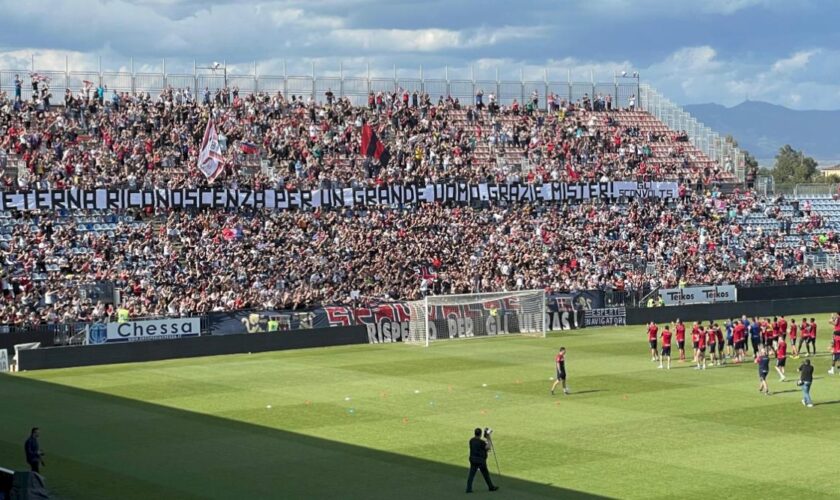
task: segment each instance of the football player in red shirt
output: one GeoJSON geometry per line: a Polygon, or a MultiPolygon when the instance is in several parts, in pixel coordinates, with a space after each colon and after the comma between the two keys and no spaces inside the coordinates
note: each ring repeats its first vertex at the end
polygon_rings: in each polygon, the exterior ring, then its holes
{"type": "Polygon", "coordinates": [[[700,325],[697,337],[698,341],[697,342],[698,351],[697,352],[697,365],[695,369],[702,370],[706,370],[706,355],[707,335],[702,325],[700,325]]]}
{"type": "Polygon", "coordinates": [[[733,330],[733,339],[735,350],[735,363],[742,363],[745,353],[746,329],[744,323],[740,320],[736,320],[733,330]]]}
{"type": "Polygon", "coordinates": [[[797,340],[797,325],[794,319],[790,324],[789,334],[790,344],[792,350],[793,358],[798,360],[799,356],[799,352],[796,344],[797,340]]]}
{"type": "Polygon", "coordinates": [[[813,355],[816,356],[817,351],[816,344],[817,330],[817,326],[815,318],[811,318],[810,329],[809,328],[810,334],[809,343],[813,350],[813,355]]]}
{"type": "Polygon", "coordinates": [[[694,322],[692,328],[693,357],[693,362],[697,362],[699,353],[698,347],[699,343],[700,327],[697,322],[694,322]]]}
{"type": "Polygon", "coordinates": [[[715,337],[717,337],[718,345],[718,366],[726,364],[726,356],[723,355],[724,340],[723,339],[723,331],[721,329],[719,324],[715,323],[715,337]]]}
{"type": "Polygon", "coordinates": [[[679,361],[684,363],[685,359],[685,326],[681,320],[677,318],[676,327],[675,325],[676,340],[678,344],[679,352],[679,361]]]}
{"type": "Polygon", "coordinates": [[[784,335],[787,331],[788,324],[786,319],[785,319],[784,315],[781,315],[778,322],[779,329],[780,335],[784,336],[784,335]]]}
{"type": "Polygon", "coordinates": [[[717,338],[714,329],[714,323],[710,321],[708,325],[706,330],[707,334],[707,346],[709,351],[711,364],[712,366],[716,366],[718,363],[717,354],[717,338]]]}
{"type": "Polygon", "coordinates": [[[834,375],[836,371],[836,366],[839,361],[840,363],[840,313],[834,313],[831,318],[830,322],[833,326],[832,353],[832,363],[831,367],[828,371],[829,374],[834,375]]]}
{"type": "Polygon", "coordinates": [[[804,344],[806,352],[804,354],[805,357],[808,357],[810,353],[810,344],[809,340],[810,336],[810,326],[808,323],[806,318],[802,318],[802,321],[800,327],[800,340],[799,344],[798,351],[801,355],[802,345],[804,344]]]}
{"type": "Polygon", "coordinates": [[[787,345],[785,341],[784,336],[780,336],[778,341],[776,353],[776,357],[777,361],[776,366],[776,370],[779,374],[781,383],[785,381],[785,373],[786,355],[787,345]]]}
{"type": "Polygon", "coordinates": [[[652,357],[651,361],[658,361],[657,345],[658,327],[654,322],[650,322],[648,326],[648,339],[651,353],[652,357]]]}
{"type": "Polygon", "coordinates": [[[833,342],[832,351],[833,355],[831,368],[829,369],[828,373],[832,375],[836,374],[836,366],[840,360],[840,331],[835,331],[835,333],[833,336],[833,342]]]}
{"type": "Polygon", "coordinates": [[[661,335],[662,341],[662,349],[661,353],[660,362],[658,368],[661,369],[663,368],[663,359],[667,359],[667,369],[670,370],[671,366],[671,347],[672,333],[670,329],[669,325],[665,325],[664,329],[661,335]]]}
{"type": "Polygon", "coordinates": [[[766,318],[763,324],[763,331],[762,336],[765,349],[769,357],[769,351],[772,350],[775,352],[775,349],[773,345],[773,332],[775,327],[775,323],[770,321],[770,318],[766,318]]]}
{"type": "Polygon", "coordinates": [[[562,384],[564,394],[568,396],[569,392],[566,383],[565,359],[566,351],[565,347],[561,347],[555,358],[556,374],[556,378],[551,388],[551,394],[554,395],[554,391],[558,384],[562,384]]]}

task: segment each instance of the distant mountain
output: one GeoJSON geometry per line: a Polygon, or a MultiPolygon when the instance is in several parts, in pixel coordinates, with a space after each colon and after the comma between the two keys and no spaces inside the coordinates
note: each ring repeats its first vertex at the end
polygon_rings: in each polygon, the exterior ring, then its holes
{"type": "Polygon", "coordinates": [[[837,139],[840,128],[840,111],[800,111],[764,102],[754,101],[747,101],[730,108],[717,104],[685,105],[684,109],[700,121],[722,135],[731,134],[743,148],[759,159],[769,159],[774,158],[779,148],[787,144],[811,157],[823,163],[836,162],[840,157],[840,143],[837,139]]]}

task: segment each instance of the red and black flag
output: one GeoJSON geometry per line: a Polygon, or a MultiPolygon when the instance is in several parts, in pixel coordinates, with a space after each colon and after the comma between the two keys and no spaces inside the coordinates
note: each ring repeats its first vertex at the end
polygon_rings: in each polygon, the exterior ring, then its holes
{"type": "Polygon", "coordinates": [[[390,154],[387,147],[383,143],[369,125],[366,122],[362,127],[361,143],[360,152],[367,157],[373,157],[378,160],[381,166],[386,167],[390,159],[390,154]]]}

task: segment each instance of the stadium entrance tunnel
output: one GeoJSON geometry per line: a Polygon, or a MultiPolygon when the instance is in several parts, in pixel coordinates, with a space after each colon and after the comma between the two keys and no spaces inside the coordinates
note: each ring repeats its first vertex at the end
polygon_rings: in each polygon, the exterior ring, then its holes
{"type": "MultiPolygon", "coordinates": [[[[4,401],[0,442],[0,466],[23,469],[22,443],[32,425],[42,428],[42,448],[47,452],[44,473],[53,494],[60,498],[183,499],[212,498],[258,498],[429,499],[463,498],[467,473],[466,446],[470,428],[464,438],[464,466],[456,466],[304,435],[269,427],[36,380],[20,375],[0,375],[0,400],[4,401]]],[[[534,499],[595,499],[604,497],[505,476],[500,479],[499,498],[534,499]]],[[[475,491],[482,492],[480,483],[475,491]]]]}

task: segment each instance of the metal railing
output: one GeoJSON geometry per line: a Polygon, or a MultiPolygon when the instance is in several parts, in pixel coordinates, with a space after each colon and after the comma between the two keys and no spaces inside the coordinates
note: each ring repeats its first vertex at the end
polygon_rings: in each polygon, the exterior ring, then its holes
{"type": "Polygon", "coordinates": [[[838,193],[838,188],[840,188],[840,184],[797,184],[794,188],[793,194],[798,197],[810,197],[829,198],[838,193]]]}
{"type": "Polygon", "coordinates": [[[312,75],[298,76],[284,75],[261,75],[256,72],[256,64],[252,74],[208,73],[195,66],[192,74],[147,73],[103,71],[70,71],[69,66],[63,71],[35,69],[34,61],[31,69],[0,69],[0,90],[14,96],[16,76],[22,81],[21,99],[32,99],[32,90],[29,77],[33,72],[48,79],[48,85],[53,91],[53,102],[60,104],[61,93],[66,89],[76,92],[82,90],[84,81],[92,82],[93,89],[101,85],[111,91],[135,93],[142,92],[156,95],[166,88],[190,89],[199,101],[205,89],[213,93],[224,88],[238,87],[245,94],[258,92],[275,93],[325,100],[324,94],[330,89],[336,97],[347,97],[356,105],[365,105],[370,92],[397,92],[403,90],[429,94],[432,99],[449,96],[456,98],[464,105],[474,105],[477,91],[482,90],[484,94],[484,104],[488,104],[489,94],[494,93],[499,104],[510,105],[515,99],[524,106],[529,102],[534,91],[538,94],[538,106],[547,110],[549,93],[556,94],[557,100],[578,101],[586,95],[593,98],[598,94],[611,96],[614,107],[626,107],[639,93],[639,79],[614,76],[612,81],[597,82],[592,74],[591,81],[573,81],[570,72],[566,81],[550,80],[547,68],[543,80],[526,80],[522,73],[519,80],[500,80],[497,73],[496,79],[476,79],[473,71],[471,78],[450,78],[448,67],[443,78],[425,78],[421,67],[419,76],[401,76],[395,68],[392,78],[364,76],[345,76],[342,68],[338,76],[317,76],[313,70],[312,75]]]}
{"type": "Polygon", "coordinates": [[[691,143],[706,154],[709,158],[714,161],[724,170],[735,174],[740,181],[745,181],[746,165],[744,153],[719,134],[700,122],[683,109],[660,94],[648,84],[641,84],[639,88],[639,107],[656,117],[672,130],[686,132],[691,143]]]}

